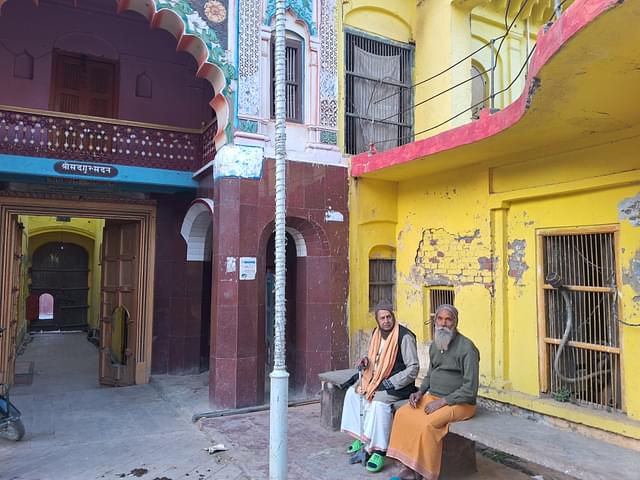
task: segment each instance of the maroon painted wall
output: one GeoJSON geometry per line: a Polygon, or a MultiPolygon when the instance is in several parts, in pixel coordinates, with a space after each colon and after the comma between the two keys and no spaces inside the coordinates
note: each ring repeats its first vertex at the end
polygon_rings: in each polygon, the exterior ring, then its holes
{"type": "MultiPolygon", "coordinates": [[[[267,244],[273,231],[275,186],[274,161],[266,160],[262,178],[257,180],[222,178],[213,182],[210,177],[201,179],[201,194],[211,195],[215,203],[213,219],[213,277],[212,307],[213,315],[210,366],[210,401],[215,407],[234,408],[263,403],[264,399],[265,375],[265,279],[267,244]],[[255,280],[239,281],[237,272],[226,272],[226,257],[257,257],[257,276],[255,280]]],[[[333,369],[346,368],[348,363],[348,338],[346,320],[348,257],[347,172],[345,168],[289,161],[287,168],[287,223],[304,237],[308,256],[297,258],[295,294],[295,324],[295,358],[289,385],[294,395],[313,397],[319,389],[318,373],[333,369]],[[345,215],[342,222],[325,222],[325,212],[329,207],[345,215]]]]}
{"type": "Polygon", "coordinates": [[[194,198],[193,194],[176,194],[172,195],[154,195],[157,202],[157,221],[154,305],[153,341],[152,350],[152,373],[189,374],[200,372],[201,327],[203,268],[203,262],[186,261],[186,244],[180,233],[183,218],[194,198]]]}
{"type": "Polygon", "coordinates": [[[176,40],[165,30],[151,28],[144,17],[132,12],[116,14],[116,1],[81,0],[75,9],[72,2],[53,3],[43,0],[37,8],[32,1],[10,0],[2,8],[0,19],[0,104],[47,110],[49,105],[53,48],[119,61],[120,80],[119,119],[178,126],[188,128],[197,128],[212,119],[212,110],[207,104],[214,94],[208,81],[195,78],[196,63],[188,53],[176,53],[176,40]],[[14,78],[14,58],[26,51],[34,58],[33,79],[14,78]],[[136,77],[145,72],[152,80],[152,99],[136,97],[136,77]]]}

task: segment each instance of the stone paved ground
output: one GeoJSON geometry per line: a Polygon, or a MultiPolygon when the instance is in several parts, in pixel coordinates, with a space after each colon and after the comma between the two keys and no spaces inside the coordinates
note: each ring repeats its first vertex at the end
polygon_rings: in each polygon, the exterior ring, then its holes
{"type": "MultiPolygon", "coordinates": [[[[145,480],[240,480],[268,478],[268,411],[208,419],[192,424],[191,415],[207,409],[207,374],[183,377],[171,376],[154,376],[151,384],[124,388],[102,388],[97,383],[97,349],[80,334],[37,335],[18,361],[34,361],[33,385],[16,385],[12,391],[13,399],[23,413],[27,434],[23,441],[15,443],[0,439],[0,478],[10,480],[79,480],[133,478],[145,480]],[[228,452],[209,455],[202,449],[218,441],[229,447],[228,452]]],[[[326,431],[320,427],[319,404],[289,408],[289,479],[388,479],[388,471],[376,475],[368,474],[360,465],[349,466],[342,452],[349,440],[342,433],[326,431]]],[[[531,477],[480,457],[480,471],[470,479],[520,480],[531,477]]]]}

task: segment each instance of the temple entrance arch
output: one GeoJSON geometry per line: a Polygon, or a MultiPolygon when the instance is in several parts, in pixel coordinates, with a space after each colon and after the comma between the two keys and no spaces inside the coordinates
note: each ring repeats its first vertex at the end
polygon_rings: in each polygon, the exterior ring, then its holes
{"type": "MultiPolygon", "coordinates": [[[[127,381],[112,384],[148,383],[151,365],[151,345],[153,333],[153,303],[154,291],[156,207],[153,202],[126,203],[113,201],[84,201],[80,203],[74,200],[42,197],[34,194],[20,197],[0,196],[0,262],[3,266],[0,276],[0,326],[5,327],[8,333],[0,339],[0,383],[13,383],[17,328],[17,293],[20,289],[19,277],[20,265],[23,253],[18,253],[21,242],[22,231],[17,216],[63,216],[83,218],[101,218],[105,220],[105,228],[111,225],[132,226],[127,232],[115,232],[114,237],[119,236],[121,248],[116,248],[107,253],[119,264],[127,264],[121,271],[135,271],[135,275],[129,275],[124,283],[118,279],[126,278],[115,269],[103,272],[108,278],[103,280],[101,304],[104,306],[100,321],[102,330],[111,325],[113,309],[106,308],[111,304],[108,297],[110,288],[115,293],[118,305],[127,309],[127,320],[128,329],[126,349],[128,374],[127,381]],[[129,231],[134,234],[126,236],[129,231]]],[[[113,364],[107,350],[112,349],[111,339],[102,335],[101,340],[101,355],[110,358],[108,364],[113,364]]]]}

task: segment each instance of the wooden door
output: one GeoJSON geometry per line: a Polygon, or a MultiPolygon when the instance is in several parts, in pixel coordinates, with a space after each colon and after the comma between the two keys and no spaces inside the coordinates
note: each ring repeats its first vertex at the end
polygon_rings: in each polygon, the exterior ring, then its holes
{"type": "Polygon", "coordinates": [[[0,324],[5,330],[0,338],[0,383],[12,384],[14,380],[16,349],[16,341],[18,317],[18,306],[20,287],[20,268],[22,256],[21,248],[22,238],[22,229],[13,215],[10,219],[10,226],[0,240],[4,243],[3,268],[7,268],[7,275],[3,277],[3,290],[2,295],[3,307],[1,311],[0,324]]]}
{"type": "Polygon", "coordinates": [[[99,371],[100,383],[105,385],[120,386],[133,385],[135,381],[136,365],[136,326],[141,321],[139,317],[139,284],[140,234],[140,222],[107,220],[104,226],[101,263],[102,273],[100,328],[100,360],[99,371]]]}
{"type": "Polygon", "coordinates": [[[111,118],[116,117],[117,87],[116,64],[112,62],[101,61],[82,55],[62,53],[56,53],[54,64],[54,82],[52,94],[52,109],[61,112],[111,118]]]}
{"type": "Polygon", "coordinates": [[[77,329],[86,330],[87,326],[88,299],[89,291],[88,279],[89,273],[89,254],[85,249],[78,245],[66,242],[50,242],[41,246],[34,252],[32,260],[30,293],[40,296],[48,293],[53,296],[54,304],[54,313],[52,317],[46,318],[40,316],[31,323],[31,328],[38,330],[73,330],[77,329]]]}

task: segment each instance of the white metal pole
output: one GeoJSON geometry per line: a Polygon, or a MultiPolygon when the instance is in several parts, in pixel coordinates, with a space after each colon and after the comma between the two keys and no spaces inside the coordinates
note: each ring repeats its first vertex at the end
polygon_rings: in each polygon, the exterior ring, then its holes
{"type": "Polygon", "coordinates": [[[276,0],[275,21],[275,163],[276,170],[275,181],[276,192],[275,203],[275,264],[276,269],[275,288],[274,368],[270,375],[270,439],[269,476],[270,480],[283,480],[287,479],[288,459],[288,423],[287,418],[288,396],[288,375],[285,362],[285,332],[286,232],[285,228],[286,220],[286,165],[285,90],[285,0],[276,0]]]}

